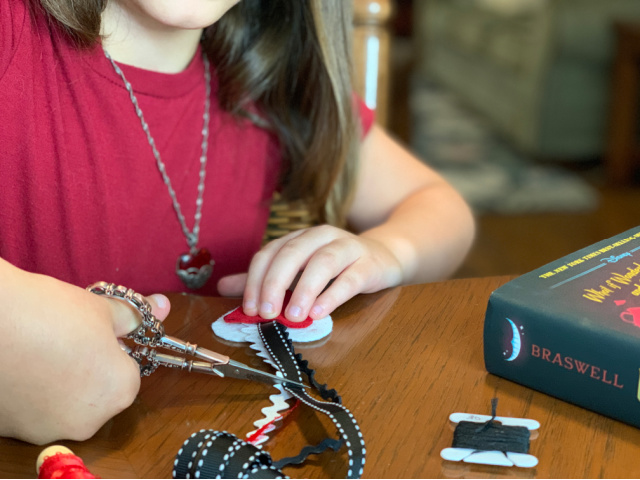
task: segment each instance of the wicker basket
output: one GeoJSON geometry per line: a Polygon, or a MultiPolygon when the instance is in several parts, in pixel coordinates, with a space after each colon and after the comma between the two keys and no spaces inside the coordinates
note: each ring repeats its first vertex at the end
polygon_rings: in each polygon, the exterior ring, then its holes
{"type": "Polygon", "coordinates": [[[317,216],[312,214],[303,201],[297,201],[289,202],[281,198],[280,194],[276,192],[273,198],[270,209],[270,215],[263,240],[263,244],[267,243],[272,240],[279,238],[291,232],[317,225],[317,216]]]}

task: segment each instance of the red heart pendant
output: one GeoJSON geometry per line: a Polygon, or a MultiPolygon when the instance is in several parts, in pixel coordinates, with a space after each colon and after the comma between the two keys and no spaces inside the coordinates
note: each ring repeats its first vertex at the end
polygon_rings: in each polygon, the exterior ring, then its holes
{"type": "Polygon", "coordinates": [[[214,262],[209,251],[205,247],[198,250],[193,249],[189,252],[183,254],[178,258],[176,266],[176,273],[189,289],[198,289],[204,286],[212,274],[214,262]]]}

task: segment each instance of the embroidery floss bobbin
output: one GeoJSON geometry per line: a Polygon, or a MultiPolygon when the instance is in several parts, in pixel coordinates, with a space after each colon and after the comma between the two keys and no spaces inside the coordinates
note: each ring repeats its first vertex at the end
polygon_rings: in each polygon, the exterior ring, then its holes
{"type": "Polygon", "coordinates": [[[458,425],[455,429],[452,447],[441,450],[441,458],[450,461],[501,466],[515,466],[523,468],[531,468],[537,465],[538,461],[536,457],[528,453],[531,431],[537,430],[540,425],[536,420],[508,417],[496,417],[497,400],[495,397],[492,401],[492,416],[455,413],[450,416],[450,420],[458,425]]]}

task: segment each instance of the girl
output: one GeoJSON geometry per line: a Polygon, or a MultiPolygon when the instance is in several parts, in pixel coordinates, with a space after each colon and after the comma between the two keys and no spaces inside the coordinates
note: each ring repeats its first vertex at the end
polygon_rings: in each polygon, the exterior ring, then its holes
{"type": "MultiPolygon", "coordinates": [[[[473,235],[473,219],[465,203],[441,178],[410,155],[372,123],[371,113],[354,99],[349,74],[350,13],[344,0],[61,0],[0,0],[0,258],[0,332],[5,346],[0,352],[0,434],[42,444],[60,438],[84,440],[135,399],[140,381],[136,364],[120,349],[116,338],[130,332],[138,321],[137,314],[123,304],[88,294],[82,287],[98,280],[114,281],[144,293],[186,290],[205,294],[242,295],[245,314],[273,318],[281,312],[285,290],[295,284],[285,315],[292,321],[323,317],[353,296],[402,284],[431,281],[450,275],[468,251],[473,235]],[[271,197],[277,188],[288,198],[307,200],[324,225],[292,233],[260,249],[271,197]]],[[[149,295],[155,316],[163,320],[170,310],[166,296],[149,295]]]]}

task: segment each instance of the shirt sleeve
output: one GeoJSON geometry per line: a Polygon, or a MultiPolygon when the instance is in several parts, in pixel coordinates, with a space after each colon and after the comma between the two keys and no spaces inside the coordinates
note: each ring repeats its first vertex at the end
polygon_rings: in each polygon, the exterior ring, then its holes
{"type": "Polygon", "coordinates": [[[375,111],[369,108],[365,103],[359,96],[354,94],[354,98],[356,103],[358,113],[361,126],[361,137],[364,139],[369,132],[375,120],[375,111]]]}
{"type": "Polygon", "coordinates": [[[0,0],[0,78],[3,76],[16,51],[28,12],[25,0],[0,0]]]}

